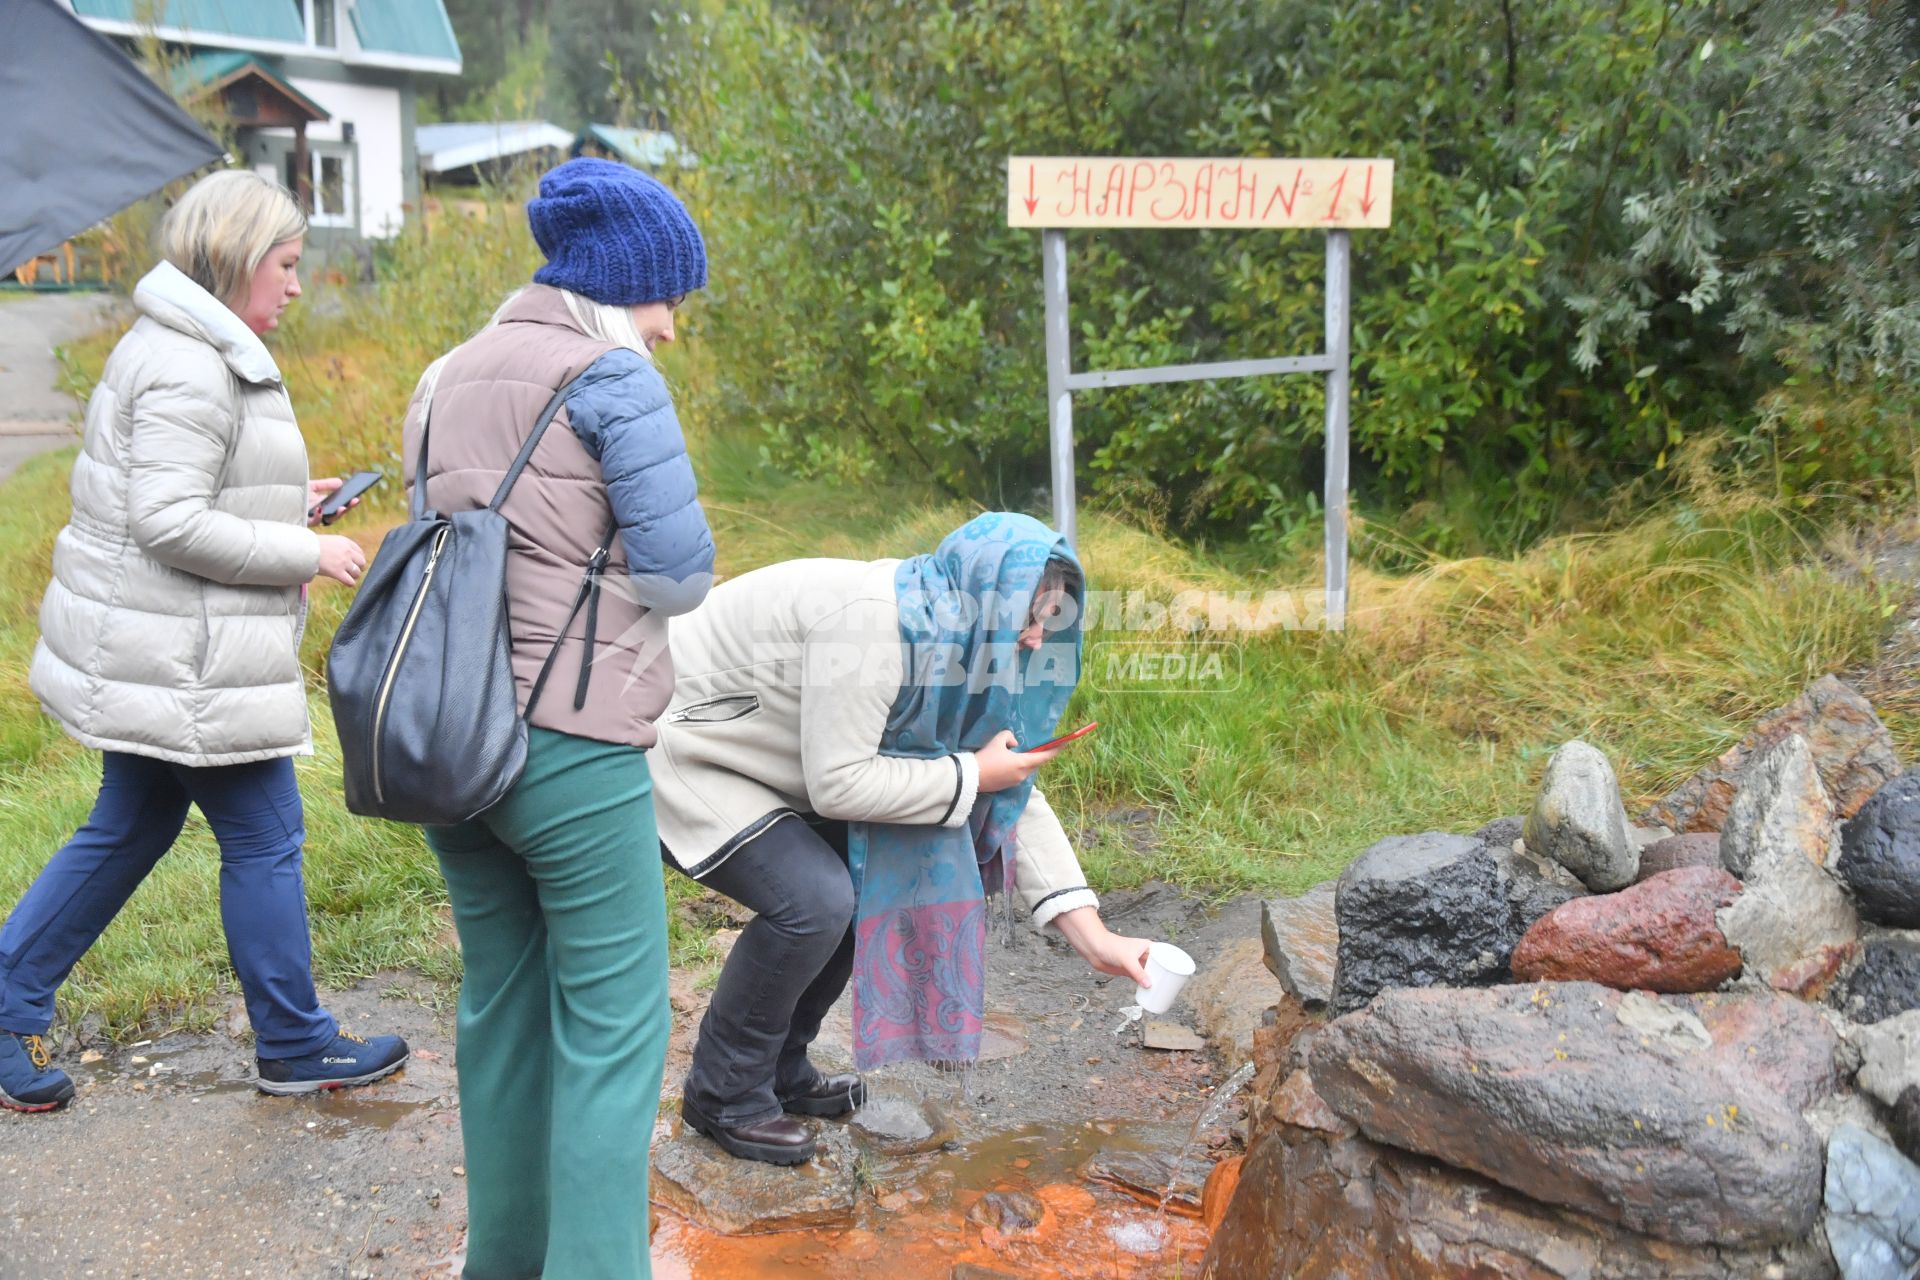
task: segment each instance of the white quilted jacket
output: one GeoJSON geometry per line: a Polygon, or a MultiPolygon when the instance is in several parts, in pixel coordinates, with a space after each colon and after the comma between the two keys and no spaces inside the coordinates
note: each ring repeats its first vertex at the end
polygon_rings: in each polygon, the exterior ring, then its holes
{"type": "Polygon", "coordinates": [[[83,446],[71,476],[71,520],[58,536],[29,682],[40,702],[73,737],[90,746],[207,767],[305,753],[312,750],[298,644],[305,613],[301,588],[318,570],[319,540],[305,525],[307,455],[279,371],[263,343],[236,314],[164,261],[141,281],[133,298],[140,317],[114,349],[88,405],[83,446]]]}

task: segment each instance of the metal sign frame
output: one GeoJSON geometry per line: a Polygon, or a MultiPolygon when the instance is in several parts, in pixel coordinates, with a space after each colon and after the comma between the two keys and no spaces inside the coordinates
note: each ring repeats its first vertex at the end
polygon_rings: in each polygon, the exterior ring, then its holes
{"type": "Polygon", "coordinates": [[[1046,363],[1055,528],[1073,545],[1078,546],[1071,397],[1073,392],[1125,386],[1308,372],[1326,373],[1324,512],[1325,582],[1325,626],[1331,630],[1344,629],[1348,580],[1347,510],[1349,461],[1350,231],[1343,229],[1326,230],[1325,350],[1320,354],[1075,373],[1072,368],[1065,230],[1042,228],[1046,363]]]}

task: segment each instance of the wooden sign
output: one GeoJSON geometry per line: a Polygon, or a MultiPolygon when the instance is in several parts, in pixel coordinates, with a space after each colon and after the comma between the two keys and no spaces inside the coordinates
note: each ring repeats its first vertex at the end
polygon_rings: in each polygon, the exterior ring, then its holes
{"type": "Polygon", "coordinates": [[[1384,159],[1013,157],[1008,166],[1008,225],[1041,228],[1386,228],[1391,218],[1393,161],[1384,159]]]}

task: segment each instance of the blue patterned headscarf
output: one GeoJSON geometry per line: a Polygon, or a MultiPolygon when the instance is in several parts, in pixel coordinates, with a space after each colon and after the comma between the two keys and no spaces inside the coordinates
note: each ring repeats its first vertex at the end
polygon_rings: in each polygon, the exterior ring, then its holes
{"type": "MultiPolygon", "coordinates": [[[[880,743],[881,754],[926,759],[979,749],[1007,728],[1024,747],[1046,740],[1061,718],[1079,676],[1080,608],[1070,606],[1037,651],[1021,651],[1016,644],[1049,559],[1071,565],[1070,587],[1081,605],[1079,563],[1067,541],[1037,519],[1013,513],[986,513],[947,536],[933,553],[903,560],[895,576],[906,675],[880,743]]],[[[977,1058],[983,1020],[986,893],[1012,885],[1015,827],[1032,791],[1031,781],[980,798],[963,829],[856,822],[849,833],[850,864],[856,893],[853,1011],[856,1066],[863,1070],[902,1059],[971,1061],[977,1058]]]]}

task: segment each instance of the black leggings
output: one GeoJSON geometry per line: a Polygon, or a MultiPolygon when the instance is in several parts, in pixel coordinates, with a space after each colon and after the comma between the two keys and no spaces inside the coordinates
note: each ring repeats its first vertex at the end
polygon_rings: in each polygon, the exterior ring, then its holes
{"type": "Polygon", "coordinates": [[[781,1114],[781,1098],[804,1091],[818,1074],[806,1055],[825,1015],[847,986],[852,970],[854,893],[848,867],[846,823],[783,817],[699,880],[755,912],[725,964],[704,1018],[683,1093],[719,1125],[752,1125],[781,1114]]]}

